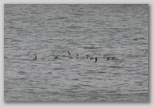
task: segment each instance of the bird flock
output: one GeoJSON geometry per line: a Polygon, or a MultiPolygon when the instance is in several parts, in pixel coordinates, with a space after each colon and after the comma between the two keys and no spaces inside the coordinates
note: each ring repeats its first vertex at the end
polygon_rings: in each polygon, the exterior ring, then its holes
{"type": "MultiPolygon", "coordinates": [[[[84,55],[86,56],[81,56],[77,53],[75,56],[73,55],[68,51],[67,50],[68,55],[63,55],[63,58],[64,57],[68,57],[70,59],[85,59],[94,60],[95,64],[98,60],[100,58],[96,56],[95,57],[91,56],[88,54],[84,55]]],[[[111,60],[115,60],[115,57],[106,56],[101,58],[107,59],[106,60],[106,61],[111,60]]],[[[54,57],[55,60],[60,58],[61,56],[62,58],[62,56],[57,55],[55,56],[54,57]]],[[[37,60],[37,56],[35,53],[34,56],[33,60],[37,60]]]]}

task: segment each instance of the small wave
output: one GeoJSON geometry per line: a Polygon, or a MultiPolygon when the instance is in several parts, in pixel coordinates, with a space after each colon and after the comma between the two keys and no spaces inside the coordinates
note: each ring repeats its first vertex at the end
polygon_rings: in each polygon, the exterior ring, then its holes
{"type": "Polygon", "coordinates": [[[54,68],[54,70],[64,70],[64,68],[54,68]]]}
{"type": "Polygon", "coordinates": [[[122,68],[124,67],[116,66],[108,66],[111,68],[122,68]]]}
{"type": "Polygon", "coordinates": [[[99,73],[105,73],[107,72],[99,71],[101,72],[96,72],[99,73]]]}
{"type": "Polygon", "coordinates": [[[144,40],[146,38],[143,37],[139,37],[141,38],[134,38],[133,40],[135,41],[140,40],[144,40]]]}
{"type": "Polygon", "coordinates": [[[96,47],[92,46],[90,47],[84,47],[84,49],[97,49],[102,47],[96,47]]]}
{"type": "Polygon", "coordinates": [[[23,75],[27,73],[23,71],[19,71],[18,74],[23,75]]]}
{"type": "Polygon", "coordinates": [[[47,74],[52,74],[52,72],[48,72],[47,74]]]}

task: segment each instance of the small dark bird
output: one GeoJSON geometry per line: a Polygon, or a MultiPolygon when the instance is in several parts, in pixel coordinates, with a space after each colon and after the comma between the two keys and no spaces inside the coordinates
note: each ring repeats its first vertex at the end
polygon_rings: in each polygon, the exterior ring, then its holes
{"type": "Polygon", "coordinates": [[[70,57],[71,53],[68,51],[67,51],[70,57]]]}
{"type": "Polygon", "coordinates": [[[112,60],[116,59],[114,58],[116,57],[112,57],[112,60]]]}
{"type": "Polygon", "coordinates": [[[87,54],[86,57],[86,59],[88,59],[90,55],[87,54]]]}
{"type": "Polygon", "coordinates": [[[54,59],[58,59],[58,56],[55,56],[54,59]]]}
{"type": "Polygon", "coordinates": [[[89,59],[92,60],[94,58],[92,57],[89,59]]]}
{"type": "Polygon", "coordinates": [[[77,59],[79,59],[79,54],[77,52],[76,56],[77,54],[77,59]]]}
{"type": "Polygon", "coordinates": [[[35,54],[34,60],[37,60],[37,55],[35,54]]]}
{"type": "Polygon", "coordinates": [[[97,61],[97,57],[95,57],[95,64],[97,61]]]}
{"type": "Polygon", "coordinates": [[[107,61],[106,59],[107,62],[110,58],[111,57],[107,57],[107,61]]]}

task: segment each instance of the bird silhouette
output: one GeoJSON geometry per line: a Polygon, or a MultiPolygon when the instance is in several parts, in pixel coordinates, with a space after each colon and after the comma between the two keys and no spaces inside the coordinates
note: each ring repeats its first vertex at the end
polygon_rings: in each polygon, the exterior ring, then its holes
{"type": "Polygon", "coordinates": [[[95,57],[95,64],[97,61],[97,57],[95,57]]]}
{"type": "Polygon", "coordinates": [[[37,60],[37,55],[35,54],[34,60],[37,60]]]}
{"type": "Polygon", "coordinates": [[[107,57],[107,61],[106,59],[107,62],[110,58],[111,57],[107,57]]]}
{"type": "Polygon", "coordinates": [[[58,59],[58,56],[55,56],[54,59],[58,59]]]}

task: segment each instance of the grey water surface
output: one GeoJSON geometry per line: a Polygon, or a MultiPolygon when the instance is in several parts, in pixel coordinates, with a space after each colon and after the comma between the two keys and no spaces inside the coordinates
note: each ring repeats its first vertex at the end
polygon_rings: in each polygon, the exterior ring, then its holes
{"type": "Polygon", "coordinates": [[[62,4],[4,4],[4,100],[7,101],[70,101],[74,102],[76,101],[83,102],[100,101],[104,102],[115,101],[122,102],[139,101],[137,102],[149,101],[148,80],[148,50],[148,5],[144,4],[136,5],[138,4],[125,4],[121,5],[105,4],[76,4],[72,5],[62,4]],[[111,58],[107,61],[107,57],[114,57],[113,61],[111,58]],[[68,50],[72,54],[68,56],[68,50]],[[95,62],[95,57],[97,57],[97,61],[95,62]],[[85,55],[89,55],[88,59],[85,55]],[[36,54],[37,59],[34,58],[36,54]]]}

